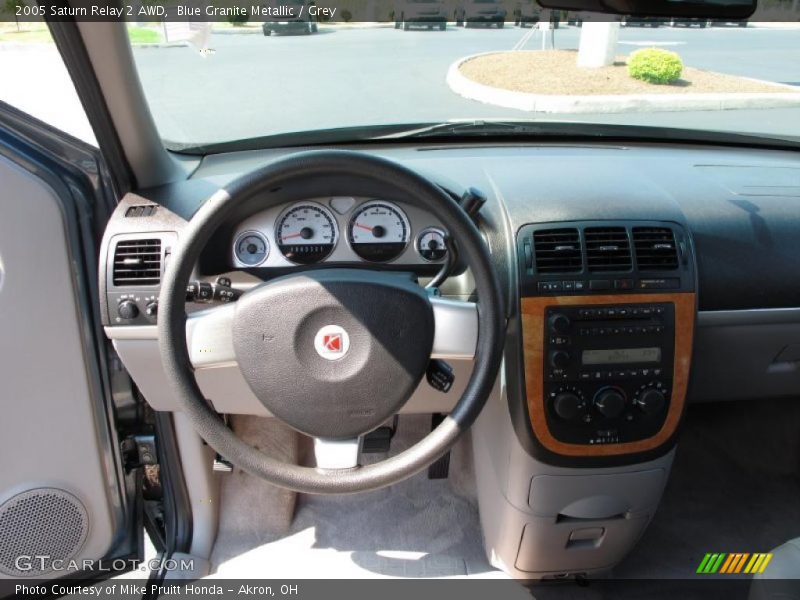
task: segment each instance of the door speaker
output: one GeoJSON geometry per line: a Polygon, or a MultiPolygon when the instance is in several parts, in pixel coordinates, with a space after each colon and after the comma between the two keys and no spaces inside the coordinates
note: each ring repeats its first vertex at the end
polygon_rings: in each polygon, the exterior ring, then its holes
{"type": "Polygon", "coordinates": [[[84,506],[74,495],[57,488],[35,488],[16,495],[0,505],[0,572],[11,577],[30,577],[43,575],[51,570],[53,561],[67,562],[75,556],[81,548],[88,534],[89,524],[88,514],[84,506]]]}

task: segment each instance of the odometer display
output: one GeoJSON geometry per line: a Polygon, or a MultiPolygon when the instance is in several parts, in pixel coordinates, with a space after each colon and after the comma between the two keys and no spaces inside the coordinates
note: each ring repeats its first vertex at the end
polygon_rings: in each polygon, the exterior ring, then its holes
{"type": "Polygon", "coordinates": [[[350,220],[348,236],[351,247],[356,254],[363,259],[372,262],[389,262],[400,256],[408,245],[411,233],[408,219],[404,212],[397,206],[388,202],[378,201],[373,201],[366,203],[357,209],[350,220]]]}
{"type": "Polygon", "coordinates": [[[298,264],[311,264],[321,261],[331,254],[336,244],[338,232],[334,218],[327,209],[315,203],[305,202],[291,207],[280,216],[276,228],[276,239],[279,250],[289,261],[298,264]]]}

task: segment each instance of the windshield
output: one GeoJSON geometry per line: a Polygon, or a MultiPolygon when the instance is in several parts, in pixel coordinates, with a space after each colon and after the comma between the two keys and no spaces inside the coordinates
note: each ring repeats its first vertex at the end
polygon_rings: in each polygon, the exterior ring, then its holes
{"type": "Polygon", "coordinates": [[[190,151],[242,140],[262,139],[262,146],[291,144],[295,134],[302,134],[302,143],[331,141],[330,132],[347,131],[343,138],[361,139],[386,134],[385,127],[416,126],[460,120],[606,124],[741,133],[784,139],[800,137],[800,28],[797,2],[773,0],[771,12],[737,23],[695,19],[619,18],[539,9],[534,3],[479,0],[452,3],[421,0],[401,0],[373,5],[370,21],[345,2],[323,6],[297,0],[265,1],[262,16],[227,16],[208,23],[131,23],[127,29],[152,31],[146,44],[132,43],[133,55],[149,105],[164,143],[173,150],[190,151]]]}

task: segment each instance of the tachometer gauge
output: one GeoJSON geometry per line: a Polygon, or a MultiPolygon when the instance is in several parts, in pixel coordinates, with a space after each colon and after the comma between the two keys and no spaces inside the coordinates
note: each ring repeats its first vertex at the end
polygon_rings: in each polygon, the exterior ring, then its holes
{"type": "Polygon", "coordinates": [[[418,252],[423,259],[429,262],[434,262],[442,260],[447,254],[447,249],[445,241],[445,232],[439,228],[435,227],[429,227],[420,232],[416,239],[416,247],[418,252]]]}
{"type": "Polygon", "coordinates": [[[292,206],[283,213],[278,220],[275,236],[279,250],[290,261],[299,264],[310,264],[318,262],[330,255],[336,245],[338,234],[336,222],[329,210],[318,204],[310,202],[305,202],[292,206]]]}
{"type": "Polygon", "coordinates": [[[404,251],[410,238],[410,225],[407,217],[403,211],[395,205],[385,201],[372,201],[364,204],[355,211],[350,221],[348,235],[350,244],[354,252],[363,259],[373,262],[387,262],[395,259],[404,251]]]}
{"type": "Polygon", "coordinates": [[[234,251],[236,259],[244,265],[250,267],[257,266],[265,261],[269,253],[269,244],[264,235],[259,232],[253,231],[248,231],[239,235],[236,240],[234,246],[234,251]]]}

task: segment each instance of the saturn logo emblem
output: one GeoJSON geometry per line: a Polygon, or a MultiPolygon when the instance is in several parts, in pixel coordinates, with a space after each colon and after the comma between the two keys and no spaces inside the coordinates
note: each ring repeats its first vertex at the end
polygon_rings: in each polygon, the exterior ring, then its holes
{"type": "Polygon", "coordinates": [[[344,328],[337,325],[328,325],[321,328],[317,333],[314,340],[315,349],[320,356],[327,360],[337,360],[345,356],[349,349],[349,336],[344,328]]]}

